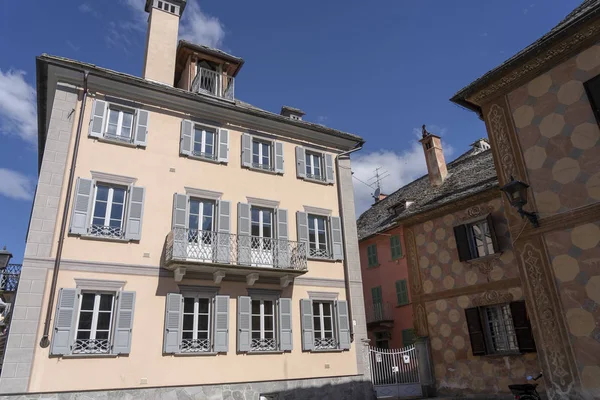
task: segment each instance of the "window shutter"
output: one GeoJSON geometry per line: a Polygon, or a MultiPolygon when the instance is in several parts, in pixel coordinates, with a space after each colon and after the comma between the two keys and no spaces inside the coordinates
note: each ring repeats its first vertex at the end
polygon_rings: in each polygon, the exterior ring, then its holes
{"type": "Polygon", "coordinates": [[[514,327],[519,349],[522,353],[531,352],[536,352],[536,348],[531,328],[531,325],[527,313],[525,301],[518,301],[516,302],[511,302],[510,306],[514,327]]]}
{"type": "Polygon", "coordinates": [[[305,178],[306,176],[305,148],[298,146],[297,145],[296,150],[296,167],[297,177],[300,178],[305,178]]]}
{"type": "Polygon", "coordinates": [[[217,203],[217,210],[218,214],[217,227],[218,232],[217,236],[216,261],[222,263],[230,263],[231,253],[231,239],[230,235],[231,213],[231,205],[230,201],[219,200],[217,203]]]}
{"type": "Polygon", "coordinates": [[[396,235],[390,237],[390,243],[391,253],[392,259],[396,259],[402,257],[402,250],[400,236],[396,235]]]}
{"type": "Polygon", "coordinates": [[[330,217],[331,232],[333,257],[334,260],[344,260],[343,251],[341,221],[340,217],[330,217]]]}
{"type": "Polygon", "coordinates": [[[171,354],[178,353],[180,348],[183,298],[182,295],[177,293],[168,293],[166,297],[165,328],[163,351],[164,353],[171,354]]]}
{"type": "Polygon", "coordinates": [[[281,142],[276,142],[274,143],[275,153],[275,172],[278,173],[283,174],[284,172],[284,154],[283,143],[281,142]]]}
{"type": "Polygon", "coordinates": [[[454,233],[458,252],[460,261],[466,261],[472,259],[471,254],[468,237],[467,230],[467,225],[459,225],[454,227],[454,233]]]}
{"type": "Polygon", "coordinates": [[[307,256],[309,252],[308,233],[308,213],[298,211],[296,212],[297,226],[297,241],[305,244],[306,250],[307,256]]]}
{"type": "Polygon", "coordinates": [[[129,240],[141,240],[141,235],[144,200],[145,198],[145,188],[141,187],[131,186],[129,193],[129,203],[127,211],[127,218],[125,238],[129,240]]]}
{"type": "Polygon", "coordinates": [[[214,315],[215,313],[214,328],[215,333],[214,336],[214,352],[228,352],[229,333],[229,303],[230,297],[226,295],[217,295],[215,298],[215,308],[214,315]]]}
{"type": "Polygon", "coordinates": [[[351,342],[350,333],[350,326],[348,305],[347,301],[340,301],[336,301],[336,305],[338,321],[338,331],[339,349],[346,350],[350,349],[351,342]]]}
{"type": "Polygon", "coordinates": [[[172,224],[173,230],[173,256],[176,257],[185,258],[187,254],[187,218],[188,197],[185,195],[174,193],[173,216],[172,224]]]}
{"type": "Polygon", "coordinates": [[[242,134],[242,155],[241,153],[242,161],[242,167],[251,167],[252,165],[252,139],[251,135],[247,134],[242,134]]]}
{"type": "Polygon", "coordinates": [[[494,225],[494,221],[492,217],[492,216],[491,212],[486,218],[487,223],[490,234],[492,240],[494,251],[496,254],[500,251],[498,242],[498,238],[497,238],[494,225]]]}
{"type": "Polygon", "coordinates": [[[89,136],[99,138],[103,137],[104,131],[104,121],[106,114],[107,107],[107,103],[101,100],[95,99],[93,103],[92,111],[92,115],[91,119],[90,124],[89,136]]]}
{"type": "Polygon", "coordinates": [[[237,322],[238,330],[237,340],[238,344],[238,352],[246,352],[250,351],[251,347],[251,298],[247,296],[238,296],[238,318],[237,322]]]}
{"type": "Polygon", "coordinates": [[[129,354],[131,350],[132,331],[133,323],[136,292],[130,291],[124,291],[119,293],[119,296],[115,328],[113,340],[113,345],[112,354],[129,354]]]}
{"type": "Polygon", "coordinates": [[[326,182],[329,183],[333,184],[335,182],[334,173],[333,158],[331,154],[325,154],[325,164],[326,182]]]}
{"type": "Polygon", "coordinates": [[[292,299],[288,298],[279,298],[279,329],[280,351],[290,351],[293,349],[292,330],[292,299]]]}
{"type": "Polygon", "coordinates": [[[89,179],[78,178],[75,190],[75,195],[70,223],[70,234],[87,234],[89,224],[93,191],[93,181],[89,179]]]}
{"type": "Polygon", "coordinates": [[[241,265],[251,265],[251,229],[250,208],[250,204],[244,203],[238,203],[238,263],[241,265]]]}
{"type": "Polygon", "coordinates": [[[414,329],[410,328],[411,329],[406,329],[402,330],[402,335],[403,347],[405,347],[414,344],[415,340],[415,333],[414,329]]]}
{"type": "Polygon", "coordinates": [[[465,310],[466,319],[469,333],[473,356],[481,355],[485,355],[487,353],[486,348],[486,343],[478,307],[473,307],[465,310]]]}
{"type": "Polygon", "coordinates": [[[277,267],[282,268],[290,268],[290,255],[288,229],[288,211],[285,209],[277,209],[277,249],[277,267]]]}
{"type": "Polygon", "coordinates": [[[396,280],[396,285],[397,299],[398,305],[405,305],[409,303],[407,284],[407,280],[398,280],[397,282],[396,280]]]}
{"type": "Polygon", "coordinates": [[[50,353],[53,355],[66,355],[71,353],[71,343],[73,335],[73,330],[75,326],[79,295],[79,289],[64,288],[60,289],[55,316],[55,324],[50,353]]]}
{"type": "Polygon", "coordinates": [[[313,325],[312,302],[309,298],[300,300],[301,304],[301,312],[302,316],[301,320],[302,330],[302,351],[310,351],[314,350],[314,332],[313,325]]]}
{"type": "Polygon", "coordinates": [[[141,146],[147,146],[147,140],[149,121],[149,112],[145,110],[138,109],[136,112],[136,122],[135,131],[134,144],[141,146]]]}
{"type": "Polygon", "coordinates": [[[382,302],[382,290],[381,286],[376,286],[378,287],[374,287],[371,289],[372,295],[372,299],[374,304],[381,304],[382,302]]]}
{"type": "Polygon", "coordinates": [[[192,139],[193,129],[193,125],[192,121],[188,120],[182,120],[181,125],[180,151],[180,154],[189,156],[192,155],[193,142],[192,139]]]}
{"type": "Polygon", "coordinates": [[[227,163],[229,155],[229,131],[225,129],[219,129],[219,140],[218,161],[220,162],[227,163]]]}

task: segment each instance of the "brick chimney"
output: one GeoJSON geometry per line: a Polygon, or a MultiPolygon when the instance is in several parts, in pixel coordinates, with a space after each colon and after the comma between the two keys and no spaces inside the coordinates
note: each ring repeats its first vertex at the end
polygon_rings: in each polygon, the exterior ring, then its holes
{"type": "Polygon", "coordinates": [[[145,11],[149,13],[146,51],[142,78],[166,84],[170,86],[174,85],[179,22],[186,4],[186,0],[146,0],[145,11]]]}
{"type": "Polygon", "coordinates": [[[441,138],[427,131],[424,124],[422,127],[422,139],[419,141],[422,143],[425,155],[429,178],[431,185],[435,187],[442,185],[448,173],[441,143],[441,138]]]}

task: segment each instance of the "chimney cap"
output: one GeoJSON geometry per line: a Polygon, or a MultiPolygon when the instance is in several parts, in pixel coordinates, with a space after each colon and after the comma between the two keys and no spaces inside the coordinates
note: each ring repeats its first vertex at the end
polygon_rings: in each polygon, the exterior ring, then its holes
{"type": "Polygon", "coordinates": [[[304,115],[306,115],[307,114],[303,111],[297,108],[286,106],[285,105],[281,107],[280,115],[288,117],[292,119],[296,119],[301,120],[304,115]]]}
{"type": "MultiPolygon", "coordinates": [[[[180,6],[180,10],[179,15],[181,16],[186,6],[187,0],[166,0],[167,2],[175,4],[180,6]]],[[[150,10],[154,1],[155,0],[146,0],[145,5],[145,10],[146,12],[150,12],[150,10]]]]}

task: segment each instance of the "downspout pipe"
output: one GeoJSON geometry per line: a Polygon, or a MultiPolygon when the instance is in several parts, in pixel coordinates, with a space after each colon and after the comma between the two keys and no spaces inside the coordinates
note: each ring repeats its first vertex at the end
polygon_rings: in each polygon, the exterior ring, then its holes
{"type": "Polygon", "coordinates": [[[82,128],[84,119],[84,114],[88,91],[88,81],[89,71],[85,70],[83,73],[83,95],[81,103],[78,123],[69,174],[60,231],[58,239],[57,253],[55,259],[49,296],[44,325],[43,335],[40,341],[41,348],[47,348],[50,343],[49,336],[51,317],[55,299],[58,276],[62,254],[65,235],[67,227],[67,216],[70,204],[75,174],[75,169],[77,160],[82,128]]]}
{"type": "Polygon", "coordinates": [[[340,170],[339,159],[352,153],[362,149],[363,144],[359,143],[356,147],[350,150],[340,153],[335,157],[338,198],[339,209],[341,225],[342,241],[344,244],[343,248],[344,258],[343,262],[344,266],[345,284],[345,290],[346,300],[348,304],[348,312],[351,342],[354,342],[354,322],[352,313],[352,309],[350,291],[348,255],[345,237],[346,237],[344,219],[343,202],[343,198],[340,175],[340,170]]]}

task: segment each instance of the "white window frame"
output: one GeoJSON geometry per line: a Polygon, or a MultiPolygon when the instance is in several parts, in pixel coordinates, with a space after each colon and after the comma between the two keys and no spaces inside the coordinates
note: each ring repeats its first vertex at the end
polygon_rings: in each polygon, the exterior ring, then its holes
{"type": "Polygon", "coordinates": [[[322,153],[305,150],[305,163],[306,169],[305,173],[307,178],[319,181],[326,181],[324,166],[325,167],[324,159],[324,155],[322,153]],[[318,164],[319,170],[319,175],[314,174],[316,164],[318,164]]]}
{"type": "Polygon", "coordinates": [[[278,312],[279,312],[276,298],[257,296],[251,296],[250,330],[251,350],[252,352],[267,351],[275,351],[279,348],[278,325],[278,312]],[[272,328],[273,335],[272,339],[265,338],[265,333],[268,332],[265,328],[265,318],[266,318],[264,302],[269,300],[272,304],[273,315],[271,316],[273,320],[273,330],[272,328]],[[254,344],[254,340],[272,340],[273,345],[258,345],[257,348],[253,348],[254,344]],[[253,325],[253,320],[255,316],[258,316],[260,320],[260,325],[257,330],[253,325]],[[259,314],[253,314],[253,302],[259,302],[259,314]],[[256,332],[260,332],[260,339],[254,339],[252,335],[256,332]]]}
{"type": "Polygon", "coordinates": [[[217,160],[218,156],[217,148],[219,144],[218,133],[218,129],[209,127],[204,125],[194,123],[192,127],[192,156],[199,157],[212,160],[217,160]],[[212,153],[206,153],[206,139],[207,133],[212,133],[213,136],[212,153]],[[201,148],[199,153],[195,151],[196,143],[199,143],[201,148]],[[197,133],[201,133],[201,141],[196,141],[197,133]]]}
{"type": "MultiPolygon", "coordinates": [[[[73,354],[110,354],[112,349],[112,343],[114,324],[116,316],[116,305],[117,293],[112,291],[101,291],[85,290],[80,293],[78,302],[77,315],[75,327],[75,331],[73,341],[73,354]],[[108,332],[107,345],[106,350],[99,350],[91,349],[80,351],[77,348],[77,340],[96,340],[98,319],[99,313],[104,311],[99,311],[100,298],[103,294],[112,296],[111,313],[108,332]],[[94,305],[92,312],[92,321],[90,329],[90,335],[89,339],[77,339],[78,333],[80,332],[79,325],[82,309],[83,298],[85,294],[92,294],[95,296],[94,305]]],[[[91,310],[84,310],[89,312],[91,310]]]]}
{"type": "MultiPolygon", "coordinates": [[[[212,350],[213,340],[213,319],[214,317],[213,302],[214,297],[206,294],[191,294],[183,293],[182,295],[184,304],[182,305],[181,322],[180,351],[182,353],[188,353],[209,352],[212,350]],[[207,334],[208,346],[206,347],[191,346],[185,350],[183,347],[184,340],[191,340],[183,338],[184,331],[183,322],[185,315],[191,315],[185,312],[185,299],[188,298],[194,299],[194,303],[193,318],[192,340],[198,340],[198,333],[203,331],[199,331],[198,326],[199,317],[201,313],[199,311],[199,300],[203,299],[208,301],[208,323],[207,334]]],[[[206,315],[204,312],[202,315],[206,315]]]]}
{"type": "Polygon", "coordinates": [[[510,306],[510,304],[500,304],[481,307],[482,321],[484,323],[485,337],[488,347],[488,354],[520,353],[520,352],[510,306]],[[494,310],[496,314],[492,320],[490,310],[494,310]],[[496,338],[500,338],[503,343],[499,344],[496,338]]]}
{"type": "Polygon", "coordinates": [[[189,197],[189,209],[187,217],[188,219],[187,223],[189,230],[195,230],[199,232],[215,232],[215,216],[217,204],[216,200],[194,197],[189,197]],[[210,214],[211,222],[211,229],[208,231],[202,229],[203,225],[203,221],[205,217],[209,217],[204,212],[204,207],[206,203],[212,204],[212,213],[210,214]],[[192,210],[191,205],[192,202],[199,202],[198,219],[198,225],[195,229],[190,226],[190,216],[194,215],[191,210],[192,210]]]}
{"type": "Polygon", "coordinates": [[[124,186],[103,182],[94,182],[94,186],[93,201],[90,220],[90,235],[94,236],[120,238],[124,237],[125,233],[125,216],[128,214],[126,209],[128,204],[129,188],[124,186]],[[121,223],[118,231],[112,231],[117,227],[111,227],[110,225],[112,208],[113,207],[114,191],[115,187],[124,190],[123,204],[121,216],[121,223]],[[106,203],[106,208],[103,225],[94,224],[94,219],[99,217],[95,217],[95,213],[97,202],[98,186],[104,186],[109,188],[106,203]]]}
{"type": "Polygon", "coordinates": [[[268,207],[256,206],[251,204],[250,211],[250,226],[251,244],[253,248],[259,248],[253,245],[260,243],[262,250],[272,250],[273,244],[273,240],[276,236],[275,232],[276,220],[275,222],[276,214],[276,210],[268,207]],[[259,210],[259,219],[258,223],[259,231],[259,236],[252,235],[252,227],[254,223],[252,216],[252,210],[259,210]],[[264,212],[266,211],[271,213],[271,237],[264,236],[264,227],[270,224],[264,223],[264,212]],[[251,239],[256,238],[258,239],[251,239]]]}
{"type": "Polygon", "coordinates": [[[491,229],[486,219],[483,219],[467,224],[467,232],[471,253],[474,258],[479,258],[494,254],[495,253],[491,229]],[[478,238],[483,242],[482,246],[478,246],[477,243],[478,238]],[[481,233],[476,233],[475,228],[476,226],[481,233]],[[483,249],[483,255],[480,251],[480,248],[483,249]]]}
{"type": "Polygon", "coordinates": [[[135,136],[136,116],[136,110],[134,109],[111,103],[107,103],[106,122],[103,130],[105,138],[110,139],[116,140],[128,143],[133,143],[135,136]],[[130,133],[129,137],[122,137],[123,119],[123,113],[127,113],[132,114],[130,133]],[[112,110],[118,112],[117,127],[115,134],[108,134],[108,125],[114,125],[110,123],[110,114],[112,110]]]}
{"type": "Polygon", "coordinates": [[[254,137],[252,137],[252,167],[254,168],[271,171],[275,170],[274,161],[274,143],[275,142],[254,137]],[[264,154],[263,150],[263,145],[268,145],[268,164],[264,165],[263,161],[264,154]],[[258,151],[259,162],[257,163],[254,162],[254,158],[255,154],[254,149],[254,143],[258,143],[259,146],[258,151]]]}
{"type": "Polygon", "coordinates": [[[329,222],[329,217],[323,215],[315,214],[308,214],[307,216],[308,222],[309,256],[316,258],[324,258],[328,259],[332,257],[330,246],[330,240],[329,233],[330,229],[329,222]],[[319,246],[320,246],[319,235],[318,222],[319,218],[324,220],[325,250],[321,250],[319,246]],[[310,241],[310,235],[311,229],[314,230],[315,236],[315,241],[313,242],[310,241]],[[314,249],[310,246],[313,244],[315,245],[314,249]]]}
{"type": "Polygon", "coordinates": [[[313,322],[313,326],[315,350],[335,349],[338,348],[337,327],[337,315],[333,300],[319,300],[313,299],[312,302],[313,322]],[[325,318],[331,318],[331,330],[325,329],[325,318]],[[324,306],[326,305],[330,307],[330,317],[324,315],[324,306]],[[319,312],[318,316],[314,314],[314,308],[315,304],[318,304],[319,312]],[[319,319],[320,328],[318,331],[314,322],[315,318],[319,319]],[[327,332],[331,332],[331,338],[326,338],[325,333],[327,332]]]}

